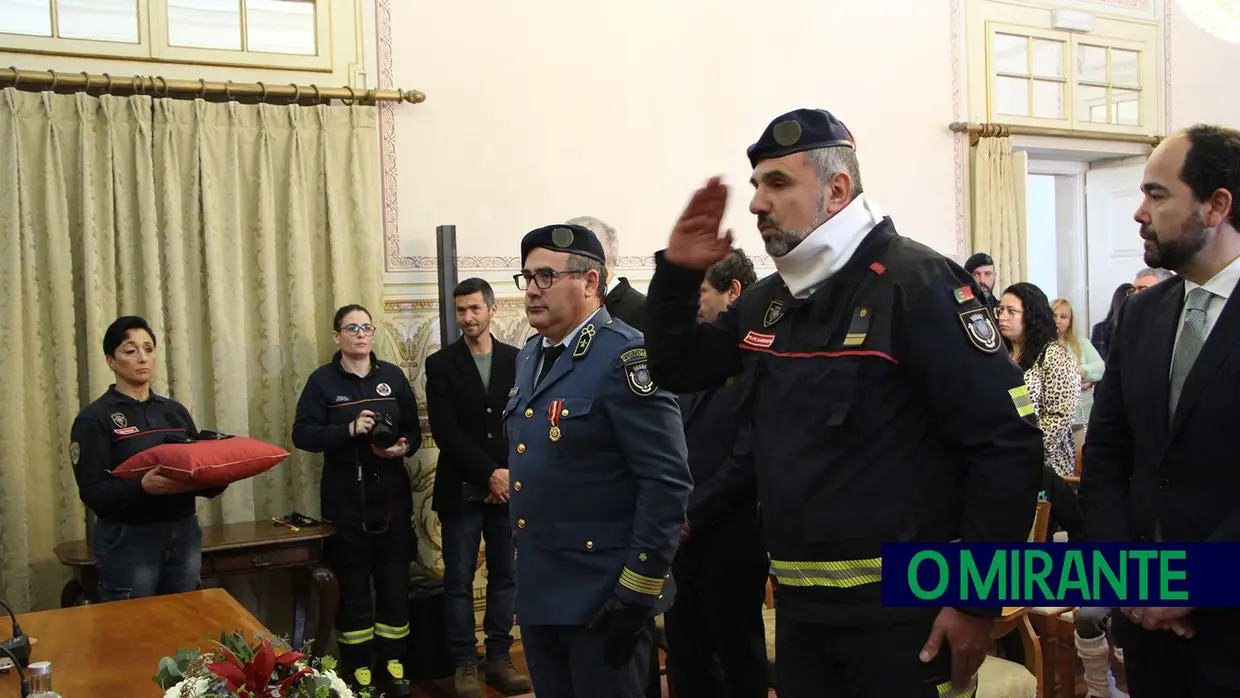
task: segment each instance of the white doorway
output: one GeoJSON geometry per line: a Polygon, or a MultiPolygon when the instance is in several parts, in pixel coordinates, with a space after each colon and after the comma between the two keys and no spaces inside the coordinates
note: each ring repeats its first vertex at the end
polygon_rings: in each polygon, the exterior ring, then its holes
{"type": "Polygon", "coordinates": [[[1026,179],[1026,202],[1027,230],[1025,252],[1027,281],[1039,287],[1050,301],[1066,297],[1076,309],[1087,305],[1087,270],[1085,262],[1086,225],[1084,207],[1084,176],[1088,166],[1086,162],[1041,158],[1031,152],[1026,179]]]}
{"type": "Polygon", "coordinates": [[[1139,235],[1139,224],[1133,220],[1133,216],[1142,199],[1140,187],[1144,169],[1144,159],[1131,159],[1107,164],[1098,163],[1085,174],[1086,187],[1088,240],[1089,309],[1093,324],[1099,322],[1107,315],[1114,291],[1120,284],[1132,282],[1137,271],[1145,267],[1143,256],[1143,242],[1139,235]]]}

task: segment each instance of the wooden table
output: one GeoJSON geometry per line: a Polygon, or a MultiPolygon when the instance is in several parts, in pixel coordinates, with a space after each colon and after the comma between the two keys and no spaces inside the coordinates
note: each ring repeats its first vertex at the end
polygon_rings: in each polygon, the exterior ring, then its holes
{"type": "MultiPolygon", "coordinates": [[[[203,528],[202,578],[211,579],[277,569],[290,569],[293,573],[295,607],[292,644],[299,649],[305,641],[305,618],[309,595],[309,581],[313,579],[318,595],[318,621],[312,653],[321,657],[325,652],[334,622],[339,593],[337,578],[323,563],[323,542],[336,531],[332,526],[326,524],[304,527],[296,531],[268,520],[215,525],[203,528]]],[[[85,540],[75,540],[56,545],[55,553],[60,563],[73,568],[75,575],[62,589],[61,604],[63,608],[84,604],[97,603],[97,576],[93,552],[85,540]]]]}
{"type": "MultiPolygon", "coordinates": [[[[246,609],[221,588],[201,591],[22,614],[17,617],[24,633],[38,641],[32,647],[31,662],[48,661],[52,664],[53,688],[67,698],[113,696],[130,698],[157,697],[163,694],[152,679],[158,672],[158,663],[163,656],[173,656],[179,648],[212,649],[206,638],[218,639],[221,631],[240,631],[253,641],[256,634],[269,632],[246,609]]],[[[0,698],[18,698],[20,685],[16,670],[0,676],[0,698]]],[[[9,623],[0,623],[1,639],[8,639],[9,623]]]]}

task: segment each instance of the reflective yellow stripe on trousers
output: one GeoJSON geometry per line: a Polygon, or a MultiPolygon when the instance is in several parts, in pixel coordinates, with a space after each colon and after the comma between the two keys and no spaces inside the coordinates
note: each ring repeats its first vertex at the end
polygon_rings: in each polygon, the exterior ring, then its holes
{"type": "Polygon", "coordinates": [[[976,696],[978,685],[977,675],[975,674],[964,688],[956,689],[950,681],[940,684],[936,686],[937,694],[939,698],[973,698],[976,696]]]}
{"type": "Polygon", "coordinates": [[[771,560],[771,571],[779,584],[790,586],[848,588],[881,582],[881,558],[835,561],[791,561],[771,560]]]}

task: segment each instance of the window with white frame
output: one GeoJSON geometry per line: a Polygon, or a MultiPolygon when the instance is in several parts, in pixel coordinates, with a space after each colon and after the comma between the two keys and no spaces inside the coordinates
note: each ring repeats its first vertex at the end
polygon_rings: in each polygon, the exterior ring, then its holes
{"type": "Polygon", "coordinates": [[[1162,131],[1162,92],[1160,88],[1161,28],[1156,21],[1096,15],[1093,30],[1077,32],[1053,28],[1049,8],[989,0],[976,0],[969,4],[967,58],[969,81],[969,119],[1064,129],[1122,133],[1153,134],[1162,131]]]}
{"type": "Polygon", "coordinates": [[[0,0],[0,42],[7,50],[194,63],[313,70],[332,69],[330,0],[0,0]]]}

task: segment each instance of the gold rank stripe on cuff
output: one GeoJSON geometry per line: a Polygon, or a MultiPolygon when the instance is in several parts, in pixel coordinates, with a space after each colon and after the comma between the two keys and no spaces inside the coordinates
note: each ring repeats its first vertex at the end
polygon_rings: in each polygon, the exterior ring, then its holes
{"type": "Polygon", "coordinates": [[[1024,417],[1032,415],[1036,412],[1029,394],[1027,385],[1023,385],[1010,389],[1008,392],[1017,410],[1019,416],[1024,417]]]}
{"type": "Polygon", "coordinates": [[[665,579],[645,576],[632,571],[626,567],[622,572],[619,581],[620,585],[636,593],[652,596],[657,596],[662,593],[665,579]]]}

